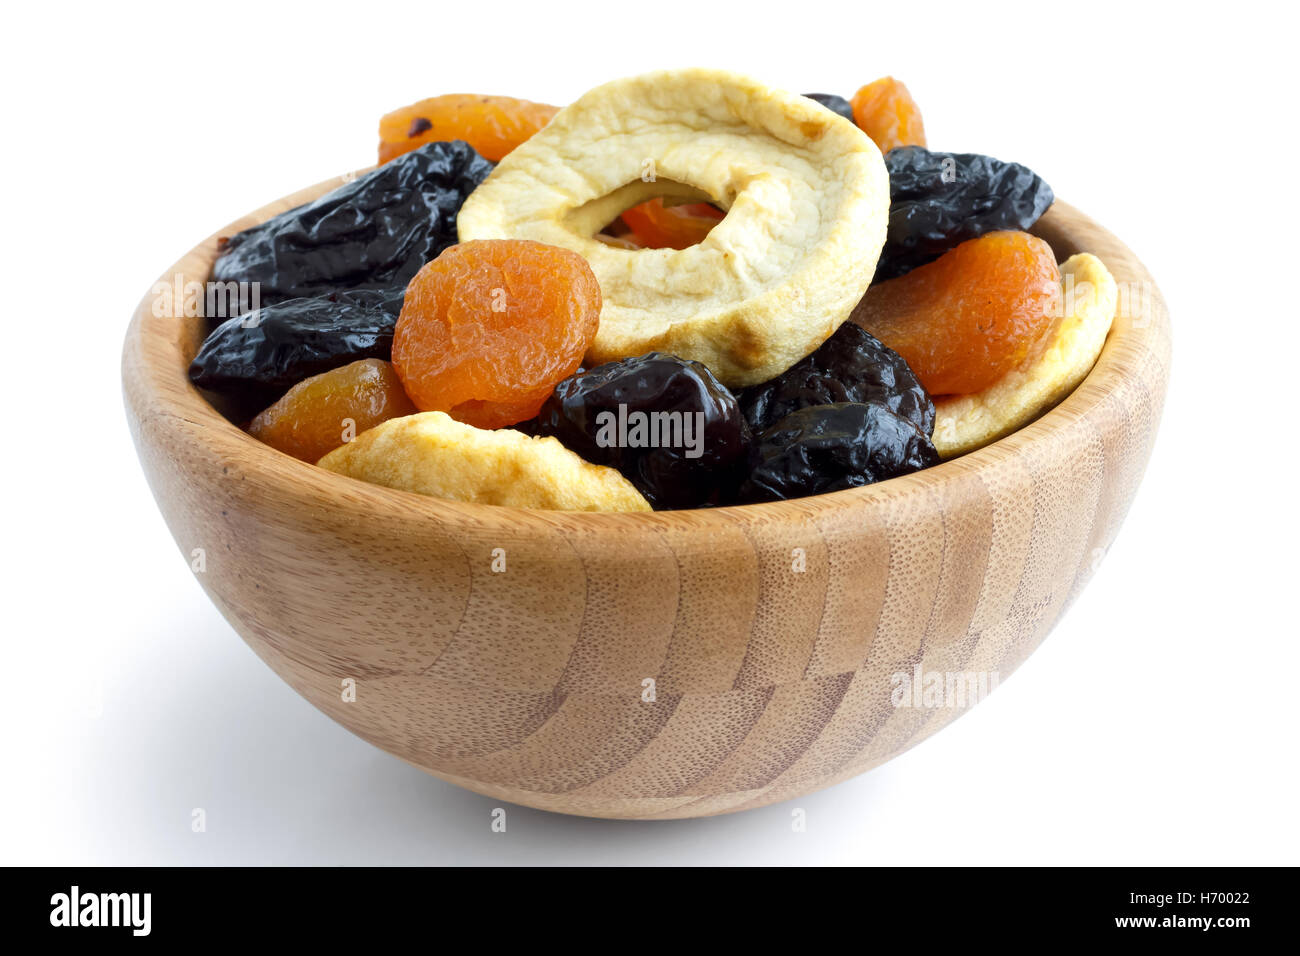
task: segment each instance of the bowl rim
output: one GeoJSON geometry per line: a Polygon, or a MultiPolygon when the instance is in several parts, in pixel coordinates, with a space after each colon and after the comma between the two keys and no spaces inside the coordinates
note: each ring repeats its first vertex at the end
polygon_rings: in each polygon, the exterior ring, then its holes
{"type": "Polygon", "coordinates": [[[220,458],[223,468],[238,467],[242,480],[273,484],[282,495],[287,479],[300,501],[315,508],[328,501],[363,512],[385,506],[451,524],[517,526],[537,521],[581,532],[635,532],[667,528],[732,529],[738,524],[816,520],[820,517],[932,492],[941,485],[1023,455],[1060,449],[1059,435],[1070,428],[1096,428],[1110,398],[1137,383],[1144,395],[1155,374],[1166,375],[1170,349],[1169,317],[1163,297],[1147,269],[1118,238],[1075,208],[1058,199],[1031,231],[1048,241],[1060,261],[1077,252],[1092,252],[1107,266],[1121,288],[1138,286],[1142,294],[1123,296],[1101,354],[1086,379],[1050,411],[995,442],[922,471],[870,485],[785,501],[656,512],[592,512],[552,511],[454,501],[372,484],[303,462],[258,441],[219,412],[188,379],[187,368],[202,339],[204,319],[186,316],[174,301],[158,316],[157,301],[175,290],[177,277],[206,284],[219,248],[219,240],[318,197],[368,170],[362,170],[322,181],[267,204],[219,229],[185,254],[150,287],[137,306],[125,337],[122,358],[123,389],[134,432],[145,422],[165,422],[175,438],[196,454],[220,458]]]}

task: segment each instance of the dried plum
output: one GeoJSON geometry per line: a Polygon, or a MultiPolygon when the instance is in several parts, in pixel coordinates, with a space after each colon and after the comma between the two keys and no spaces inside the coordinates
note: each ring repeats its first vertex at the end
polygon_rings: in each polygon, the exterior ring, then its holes
{"type": "Polygon", "coordinates": [[[875,272],[875,282],[893,278],[931,261],[962,242],[996,230],[1028,230],[1054,201],[1053,191],[1044,180],[1027,167],[978,154],[957,154],[931,151],[918,146],[904,146],[890,150],[884,157],[890,178],[891,199],[887,237],[875,272]]]}
{"type": "Polygon", "coordinates": [[[936,410],[929,396],[903,358],[853,322],[846,322],[819,348],[776,378],[747,389],[739,396],[745,417],[755,431],[761,431],[793,412],[805,407],[838,403],[878,403],[913,423],[927,436],[932,435],[936,410]]]}
{"type": "Polygon", "coordinates": [[[405,289],[355,290],[308,298],[299,298],[263,307],[258,312],[226,320],[209,334],[189,368],[189,377],[196,386],[232,396],[241,406],[265,407],[304,378],[367,358],[389,359],[393,336],[405,289]]]}
{"type": "Polygon", "coordinates": [[[758,435],[758,463],[736,493],[738,503],[751,503],[790,499],[862,486],[936,465],[940,459],[930,439],[912,423],[877,403],[837,403],[798,409],[758,435]]]}
{"type": "Polygon", "coordinates": [[[543,406],[537,420],[524,426],[532,434],[555,437],[571,450],[591,462],[614,467],[627,477],[655,508],[679,509],[701,505],[733,490],[751,463],[752,436],[734,395],[701,363],[654,352],[602,365],[562,380],[543,406]]]}
{"type": "Polygon", "coordinates": [[[854,122],[853,110],[850,102],[844,98],[835,94],[815,93],[809,93],[804,96],[817,102],[851,122],[854,122]]]}
{"type": "Polygon", "coordinates": [[[383,289],[405,285],[423,264],[457,241],[456,218],[463,201],[494,168],[464,141],[431,142],[308,204],[292,209],[226,240],[212,272],[216,281],[256,282],[263,305],[350,289],[383,289]]]}

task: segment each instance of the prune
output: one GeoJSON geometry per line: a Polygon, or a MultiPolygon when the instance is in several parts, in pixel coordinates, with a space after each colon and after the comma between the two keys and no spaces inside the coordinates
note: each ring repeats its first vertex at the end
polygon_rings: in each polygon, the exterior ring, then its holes
{"type": "Polygon", "coordinates": [[[422,265],[457,241],[456,219],[462,202],[494,168],[463,141],[430,143],[400,157],[312,202],[288,211],[227,239],[213,268],[215,281],[256,282],[263,305],[349,289],[384,289],[406,285],[422,265]]]}
{"type": "Polygon", "coordinates": [[[931,440],[912,423],[877,403],[839,403],[801,408],[780,420],[758,436],[758,463],[736,493],[738,503],[752,503],[796,498],[866,485],[935,465],[940,460],[931,440]]]}
{"type": "Polygon", "coordinates": [[[905,85],[891,76],[886,76],[862,87],[855,93],[851,104],[855,124],[875,142],[882,154],[901,146],[926,146],[926,138],[921,114],[918,106],[905,85]]]}
{"type": "Polygon", "coordinates": [[[691,508],[732,492],[751,463],[751,433],[734,396],[703,364],[654,351],[645,355],[602,365],[560,382],[528,430],[533,434],[553,437],[588,461],[617,468],[656,508],[691,508]]]}
{"type": "Polygon", "coordinates": [[[776,378],[744,390],[739,398],[745,416],[754,431],[761,431],[793,412],[805,407],[841,403],[878,403],[913,423],[927,436],[934,431],[935,409],[930,397],[904,359],[861,327],[851,322],[846,322],[816,350],[776,378]]]}
{"type": "Polygon", "coordinates": [[[918,146],[905,146],[887,152],[884,159],[889,172],[891,198],[888,233],[874,276],[877,281],[897,277],[934,259],[964,241],[998,230],[1028,230],[1053,202],[1054,196],[1049,184],[1027,167],[983,155],[934,152],[918,146]]]}
{"type": "Polygon", "coordinates": [[[996,231],[963,243],[936,260],[895,279],[872,284],[851,317],[903,356],[931,395],[968,394],[982,391],[1025,360],[1041,343],[1060,311],[1062,292],[1060,274],[1052,248],[1043,240],[1020,231],[996,231]]]}
{"type": "Polygon", "coordinates": [[[596,333],[601,309],[600,286],[585,259],[569,250],[528,240],[497,239],[459,243],[422,268],[408,286],[393,342],[393,363],[407,391],[422,411],[443,411],[459,421],[484,429],[508,426],[536,415],[557,382],[575,372],[596,333]]]}
{"type": "Polygon", "coordinates": [[[809,93],[804,96],[817,102],[851,122],[854,122],[854,118],[852,106],[849,101],[842,97],[834,94],[814,93],[809,93]]]}
{"type": "Polygon", "coordinates": [[[300,380],[366,358],[390,358],[394,329],[402,304],[404,289],[344,291],[318,297],[294,299],[261,308],[258,313],[230,318],[210,333],[189,368],[189,378],[198,387],[232,395],[242,405],[267,406],[300,380]]]}

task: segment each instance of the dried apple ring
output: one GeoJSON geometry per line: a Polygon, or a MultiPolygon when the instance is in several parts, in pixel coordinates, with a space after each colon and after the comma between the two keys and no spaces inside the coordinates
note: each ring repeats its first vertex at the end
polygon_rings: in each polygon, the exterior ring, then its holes
{"type": "Polygon", "coordinates": [[[812,100],[724,71],[690,69],[652,73],[602,85],[559,112],[546,127],[509,154],[463,205],[457,221],[461,240],[500,238],[530,239],[571,249],[586,258],[600,282],[603,300],[599,329],[586,357],[593,365],[658,350],[702,362],[727,385],[739,387],[771,379],[814,350],[840,326],[869,285],[887,230],[889,177],[879,151],[866,135],[812,100]],[[592,238],[621,212],[651,198],[666,197],[713,203],[728,212],[701,242],[684,249],[628,250],[592,238]]]}
{"type": "Polygon", "coordinates": [[[324,456],[318,463],[322,468],[374,484],[464,502],[550,510],[623,512],[652,510],[635,486],[615,469],[589,463],[551,437],[533,437],[512,429],[484,430],[457,421],[440,411],[413,414],[384,422],[324,456]]]}

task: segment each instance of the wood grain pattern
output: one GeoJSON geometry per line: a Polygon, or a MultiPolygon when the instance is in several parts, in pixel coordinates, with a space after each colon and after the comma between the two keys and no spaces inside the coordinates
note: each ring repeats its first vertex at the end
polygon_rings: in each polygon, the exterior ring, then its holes
{"type": "MultiPolygon", "coordinates": [[[[1168,315],[1151,277],[1124,244],[1078,211],[1058,201],[1036,229],[1062,258],[1082,250],[1100,256],[1126,292],[1103,355],[1087,380],[1060,407],[1000,442],[917,475],[812,499],[727,509],[655,514],[569,514],[519,511],[435,500],[357,482],[280,455],[229,424],[189,385],[184,372],[202,337],[202,319],[155,316],[155,294],[147,296],[130,325],[123,355],[124,395],[139,456],[160,508],[184,556],[203,547],[207,569],[197,576],[212,600],[258,655],[314,705],[363,738],[428,772],[496,799],[567,813],[616,818],[690,817],[742,810],[796,797],[863,772],[923,740],[964,710],[894,706],[891,696],[898,673],[995,673],[1001,681],[1036,647],[1089,578],[1117,532],[1144,470],[1158,425],[1171,355],[1168,315]],[[507,572],[491,571],[495,548],[505,549],[507,572]],[[356,680],[356,702],[341,698],[345,678],[356,680]],[[642,697],[647,677],[655,681],[654,701],[642,697]]],[[[162,279],[207,280],[217,248],[215,235],[187,254],[162,279]]],[[[227,235],[338,186],[336,179],[273,203],[216,234],[227,235]]]]}

